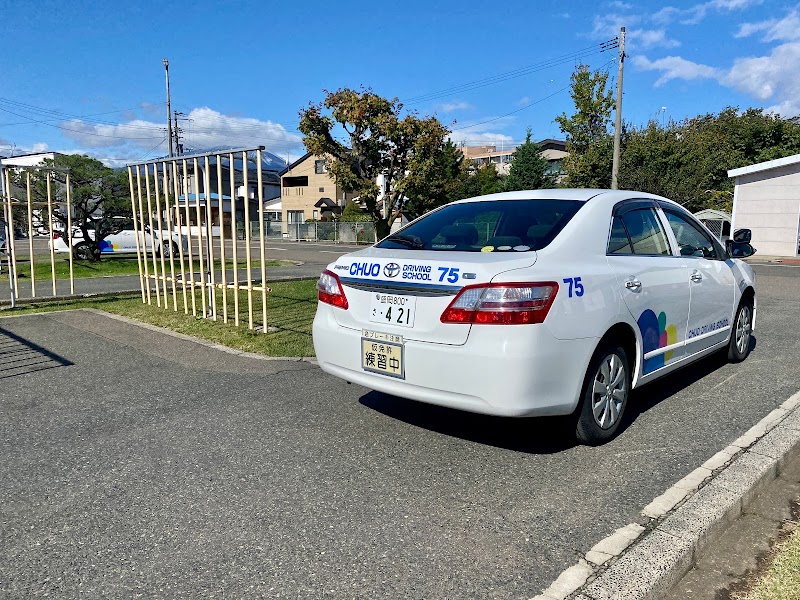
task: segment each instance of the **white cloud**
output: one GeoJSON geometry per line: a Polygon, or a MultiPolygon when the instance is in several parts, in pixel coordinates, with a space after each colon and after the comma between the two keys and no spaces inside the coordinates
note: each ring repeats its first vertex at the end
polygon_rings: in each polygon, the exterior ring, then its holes
{"type": "Polygon", "coordinates": [[[641,70],[648,71],[656,71],[661,73],[660,77],[655,83],[656,88],[674,79],[694,80],[697,79],[715,79],[719,77],[719,72],[716,68],[690,61],[678,56],[670,56],[651,61],[644,55],[633,57],[632,61],[635,66],[641,70]]]}
{"type": "Polygon", "coordinates": [[[791,42],[776,47],[767,56],[740,58],[735,60],[729,72],[721,79],[721,83],[752,96],[763,102],[772,101],[777,103],[767,109],[788,117],[800,114],[800,76],[798,76],[797,66],[800,62],[800,42],[791,42]]]}
{"type": "Polygon", "coordinates": [[[627,49],[639,49],[646,50],[657,47],[672,48],[680,46],[680,42],[674,39],[669,38],[664,28],[649,29],[635,26],[646,20],[643,16],[632,14],[611,13],[601,16],[595,16],[593,22],[593,29],[590,37],[599,40],[606,40],[618,36],[622,27],[626,27],[626,33],[627,49]]]}
{"type": "MultiPolygon", "coordinates": [[[[687,8],[680,8],[673,6],[665,6],[650,14],[638,15],[633,13],[622,15],[616,15],[628,19],[628,23],[641,22],[663,27],[676,21],[686,25],[692,25],[700,23],[712,12],[731,12],[737,10],[743,10],[753,6],[761,4],[764,0],[709,0],[709,1],[693,5],[687,8]]],[[[628,5],[628,12],[633,8],[628,5]]]]}
{"type": "Polygon", "coordinates": [[[693,80],[713,79],[724,86],[739,91],[767,105],[766,110],[790,117],[800,115],[800,77],[797,67],[800,62],[800,41],[786,43],[773,48],[769,54],[762,56],[736,58],[730,68],[724,69],[693,62],[678,56],[671,56],[651,61],[645,56],[637,56],[632,59],[633,64],[641,70],[659,72],[660,76],[655,83],[656,87],[661,86],[674,79],[693,80]]]}
{"type": "MultiPolygon", "coordinates": [[[[228,116],[206,107],[193,109],[179,125],[184,130],[183,139],[184,145],[196,148],[206,148],[218,146],[237,147],[264,145],[269,151],[281,155],[291,152],[299,152],[302,147],[301,136],[290,132],[282,125],[253,118],[228,116]]],[[[65,136],[83,147],[92,148],[114,148],[114,154],[130,154],[133,159],[140,159],[143,153],[166,148],[166,124],[138,119],[118,124],[98,124],[75,119],[61,124],[65,136]]]]}
{"type": "Polygon", "coordinates": [[[455,111],[468,110],[473,108],[473,106],[466,102],[460,101],[455,101],[451,103],[445,103],[440,106],[442,112],[446,113],[450,113],[455,111]]]}
{"type": "Polygon", "coordinates": [[[515,103],[519,106],[525,106],[531,103],[531,99],[529,96],[525,96],[521,98],[515,103]]]}
{"type": "Polygon", "coordinates": [[[792,10],[782,19],[770,19],[754,23],[745,23],[741,24],[739,30],[734,37],[741,38],[748,37],[758,33],[764,33],[762,40],[766,42],[779,41],[789,41],[800,40],[800,13],[796,10],[792,10]]]}
{"type": "Polygon", "coordinates": [[[627,40],[630,40],[633,45],[638,46],[645,50],[651,49],[656,47],[673,48],[680,46],[680,42],[674,39],[668,38],[664,29],[641,29],[637,30],[631,30],[627,35],[627,40]]]}
{"type": "Polygon", "coordinates": [[[218,146],[251,146],[263,143],[270,152],[282,155],[289,151],[296,151],[302,148],[302,139],[300,135],[288,131],[283,125],[253,118],[227,116],[206,107],[193,109],[187,116],[189,122],[185,124],[187,143],[194,147],[203,148],[218,146]]]}
{"type": "MultiPolygon", "coordinates": [[[[514,137],[494,131],[488,131],[486,124],[479,123],[472,125],[466,124],[460,125],[460,126],[449,135],[449,139],[457,144],[463,143],[467,145],[485,145],[494,144],[500,147],[502,146],[508,148],[513,146],[514,137]]],[[[513,123],[514,117],[505,117],[491,122],[492,129],[501,129],[513,123]]]]}

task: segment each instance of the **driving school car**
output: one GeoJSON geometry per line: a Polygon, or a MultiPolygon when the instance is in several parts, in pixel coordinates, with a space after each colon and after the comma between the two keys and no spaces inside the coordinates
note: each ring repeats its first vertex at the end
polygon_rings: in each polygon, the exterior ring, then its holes
{"type": "Polygon", "coordinates": [[[752,255],[748,230],[738,231],[725,249],[691,214],[669,199],[639,192],[559,189],[496,194],[451,203],[422,217],[369,248],[340,257],[321,274],[318,284],[319,303],[313,327],[314,345],[321,369],[337,377],[397,396],[473,412],[505,416],[574,415],[576,436],[584,443],[597,444],[612,438],[618,429],[631,390],[715,351],[726,351],[731,361],[743,361],[749,352],[756,305],[754,273],[748,264],[730,257],[752,255]]]}

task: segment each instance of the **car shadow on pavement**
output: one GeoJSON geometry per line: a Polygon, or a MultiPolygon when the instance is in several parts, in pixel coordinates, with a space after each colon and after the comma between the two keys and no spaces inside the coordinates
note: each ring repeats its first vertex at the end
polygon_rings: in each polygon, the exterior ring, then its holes
{"type": "MultiPolygon", "coordinates": [[[[535,454],[549,454],[564,451],[577,445],[574,435],[574,425],[572,416],[557,417],[507,418],[476,414],[405,399],[372,390],[359,399],[361,404],[386,416],[421,428],[468,441],[510,450],[535,454]]],[[[729,363],[725,352],[718,352],[633,391],[617,435],[623,435],[625,430],[643,413],[729,363]]],[[[753,336],[750,343],[751,352],[756,348],[756,340],[753,336]]]]}
{"type": "Polygon", "coordinates": [[[74,363],[28,340],[0,327],[0,380],[47,369],[73,365],[74,363]]]}
{"type": "Polygon", "coordinates": [[[546,454],[556,453],[576,446],[574,435],[570,430],[570,419],[562,417],[517,418],[499,417],[472,413],[400,398],[380,392],[372,391],[359,398],[361,404],[386,416],[424,429],[472,442],[525,453],[546,454]]]}

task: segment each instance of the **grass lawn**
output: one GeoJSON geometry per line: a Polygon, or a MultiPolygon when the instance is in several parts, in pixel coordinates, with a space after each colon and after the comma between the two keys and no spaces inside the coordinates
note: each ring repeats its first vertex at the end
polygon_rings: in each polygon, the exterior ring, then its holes
{"type": "MultiPolygon", "coordinates": [[[[171,294],[168,298],[167,309],[156,307],[154,294],[152,306],[142,303],[140,294],[108,298],[86,299],[25,305],[17,308],[0,310],[0,317],[11,315],[83,308],[93,308],[124,316],[241,350],[271,356],[314,357],[311,328],[317,304],[316,281],[277,282],[269,285],[273,291],[267,294],[267,324],[278,329],[267,334],[248,330],[247,292],[240,292],[239,303],[240,327],[233,326],[234,295],[232,291],[227,292],[231,324],[223,324],[222,319],[221,292],[217,293],[219,321],[199,318],[184,314],[182,294],[178,293],[178,312],[174,312],[171,294]]],[[[261,294],[253,291],[255,328],[261,327],[261,294]]],[[[195,292],[195,301],[199,314],[201,305],[200,294],[195,292]]]]}
{"type": "MultiPolygon", "coordinates": [[[[103,257],[101,261],[95,263],[75,260],[73,263],[74,277],[79,278],[128,275],[139,275],[138,262],[135,256],[117,256],[113,257],[103,257]]],[[[34,259],[36,281],[51,280],[51,266],[49,256],[38,257],[34,259]]],[[[69,278],[69,259],[63,255],[56,255],[55,263],[56,269],[56,278],[61,279],[69,278]]],[[[31,270],[28,262],[17,264],[18,277],[29,278],[31,270]]],[[[265,262],[267,268],[273,267],[294,266],[292,261],[270,260],[265,262]]],[[[5,262],[4,262],[0,280],[8,280],[8,275],[5,262]]],[[[175,265],[176,271],[180,272],[180,261],[176,258],[175,265]]],[[[239,268],[246,268],[246,262],[238,260],[239,268]]],[[[193,260],[195,270],[199,270],[199,260],[193,260]]],[[[232,267],[233,261],[226,261],[226,268],[232,267]]],[[[168,258],[165,262],[168,274],[170,267],[168,258]]],[[[189,268],[189,261],[185,260],[185,269],[189,268]]],[[[152,258],[149,263],[149,268],[152,272],[152,258]]],[[[161,264],[158,258],[158,268],[160,273],[161,264]]],[[[219,266],[218,258],[215,264],[219,266]]],[[[257,261],[253,261],[254,266],[257,261]]]]}
{"type": "Polygon", "coordinates": [[[800,527],[779,547],[773,562],[761,579],[746,595],[742,596],[740,600],[800,600],[800,527]]]}

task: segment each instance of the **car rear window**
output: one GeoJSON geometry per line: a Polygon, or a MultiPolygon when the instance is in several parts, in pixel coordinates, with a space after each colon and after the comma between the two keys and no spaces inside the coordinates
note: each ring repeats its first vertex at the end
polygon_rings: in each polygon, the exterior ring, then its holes
{"type": "Polygon", "coordinates": [[[448,205],[427,215],[378,243],[376,247],[394,249],[473,252],[488,251],[529,251],[544,248],[552,241],[583,205],[583,201],[537,199],[533,200],[510,200],[480,201],[448,205]]]}

